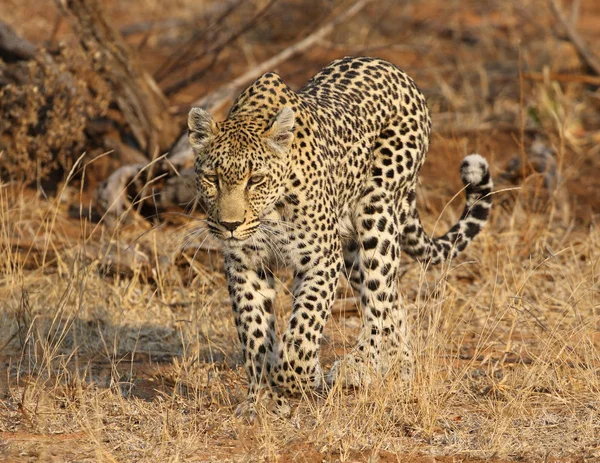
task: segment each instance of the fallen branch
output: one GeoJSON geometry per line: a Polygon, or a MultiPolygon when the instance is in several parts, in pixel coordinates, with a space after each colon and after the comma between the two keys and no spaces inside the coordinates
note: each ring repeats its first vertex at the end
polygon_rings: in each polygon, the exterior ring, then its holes
{"type": "Polygon", "coordinates": [[[69,241],[61,242],[54,242],[49,250],[46,236],[32,239],[7,237],[0,238],[0,244],[5,249],[10,249],[15,261],[25,269],[37,270],[53,268],[67,256],[80,258],[89,264],[94,263],[108,275],[118,273],[131,276],[139,272],[147,277],[152,277],[152,265],[150,264],[152,251],[142,246],[131,247],[117,241],[91,241],[75,244],[69,241]]]}
{"type": "Polygon", "coordinates": [[[547,80],[570,83],[582,83],[594,85],[600,85],[600,76],[596,76],[581,74],[567,74],[551,73],[547,74],[541,73],[524,73],[523,78],[527,80],[538,81],[542,82],[547,80]]]}
{"type": "Polygon", "coordinates": [[[570,40],[576,48],[582,58],[588,66],[596,75],[600,76],[600,60],[590,51],[582,37],[578,33],[569,19],[565,17],[560,8],[557,4],[556,0],[549,0],[551,8],[556,17],[563,27],[570,40]]]}

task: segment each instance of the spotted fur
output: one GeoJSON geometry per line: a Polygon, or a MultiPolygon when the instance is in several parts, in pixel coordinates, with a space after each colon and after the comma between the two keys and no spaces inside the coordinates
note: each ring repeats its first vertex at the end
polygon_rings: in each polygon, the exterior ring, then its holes
{"type": "Polygon", "coordinates": [[[492,185],[487,162],[479,155],[466,156],[461,166],[461,176],[466,188],[466,205],[460,220],[444,235],[433,240],[423,230],[416,207],[415,185],[429,145],[431,121],[424,96],[410,77],[391,63],[377,58],[342,58],[326,66],[298,92],[291,90],[275,72],[262,75],[238,97],[225,121],[216,123],[202,108],[192,108],[189,117],[190,141],[194,149],[199,192],[207,206],[209,230],[223,241],[226,274],[249,383],[248,400],[242,409],[252,408],[256,401],[263,401],[282,413],[289,411],[284,396],[322,385],[325,379],[355,386],[368,383],[374,374],[384,374],[393,368],[407,381],[413,372],[404,311],[398,292],[398,273],[401,249],[416,260],[433,264],[456,257],[479,232],[490,214],[492,185]],[[364,322],[356,347],[324,377],[318,359],[322,333],[329,316],[339,278],[344,268],[351,283],[360,293],[364,322]],[[292,315],[280,342],[275,339],[273,301],[275,294],[268,264],[274,260],[293,267],[295,279],[292,315]]]}

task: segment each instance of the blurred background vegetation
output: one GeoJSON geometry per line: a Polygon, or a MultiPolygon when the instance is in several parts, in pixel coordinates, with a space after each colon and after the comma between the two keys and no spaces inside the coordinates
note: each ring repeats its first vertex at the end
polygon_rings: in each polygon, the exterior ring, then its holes
{"type": "MultiPolygon", "coordinates": [[[[450,140],[462,151],[491,151],[498,157],[507,180],[523,179],[529,171],[546,172],[547,186],[564,173],[555,170],[597,166],[600,121],[598,92],[600,65],[589,45],[599,42],[600,5],[593,0],[575,0],[559,5],[557,0],[496,1],[449,1],[231,0],[227,1],[179,0],[166,4],[157,0],[122,1],[62,0],[41,3],[33,0],[3,0],[0,70],[0,170],[3,179],[41,187],[49,194],[55,193],[79,158],[76,180],[81,180],[82,165],[90,165],[83,191],[101,215],[117,201],[116,214],[124,209],[116,195],[98,191],[98,185],[123,165],[146,165],[155,160],[145,179],[170,176],[191,166],[189,153],[176,156],[185,146],[172,149],[185,130],[185,116],[191,105],[203,105],[222,118],[236,94],[262,72],[277,70],[293,88],[300,88],[307,79],[332,59],[347,55],[372,55],[386,58],[410,73],[423,90],[433,111],[435,135],[450,140]],[[563,152],[578,154],[565,166],[563,152]],[[538,140],[538,155],[531,156],[531,144],[538,140]],[[176,158],[170,167],[159,161],[176,158]]],[[[149,201],[139,196],[144,182],[133,188],[131,171],[109,184],[128,188],[129,201],[149,201]]],[[[164,193],[163,206],[192,201],[194,195],[164,193]]],[[[600,186],[590,178],[582,197],[600,186]]]]}

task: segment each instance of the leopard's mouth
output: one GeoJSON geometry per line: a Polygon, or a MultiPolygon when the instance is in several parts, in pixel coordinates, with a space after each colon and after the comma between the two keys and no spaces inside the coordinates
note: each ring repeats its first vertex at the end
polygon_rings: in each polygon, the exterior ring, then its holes
{"type": "Polygon", "coordinates": [[[242,244],[249,240],[254,234],[258,229],[258,225],[254,226],[250,228],[240,229],[232,230],[234,231],[227,230],[220,226],[215,223],[208,222],[208,228],[211,234],[216,238],[221,241],[230,245],[237,245],[242,244]]]}

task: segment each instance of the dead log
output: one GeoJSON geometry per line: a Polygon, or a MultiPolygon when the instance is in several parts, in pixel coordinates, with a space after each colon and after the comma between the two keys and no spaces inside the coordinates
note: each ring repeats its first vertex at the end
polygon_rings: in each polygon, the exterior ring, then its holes
{"type": "Polygon", "coordinates": [[[193,167],[179,168],[163,157],[157,160],[154,165],[154,179],[150,182],[146,182],[146,171],[149,164],[134,164],[122,166],[116,170],[104,181],[99,184],[95,192],[95,204],[96,210],[107,224],[116,225],[122,222],[128,223],[141,220],[145,217],[159,219],[162,213],[173,209],[193,211],[199,206],[195,184],[195,175],[193,167]]]}
{"type": "Polygon", "coordinates": [[[14,260],[13,264],[28,270],[38,270],[53,271],[59,261],[77,259],[89,264],[95,264],[99,269],[103,269],[105,275],[123,274],[130,277],[136,273],[152,278],[152,267],[151,262],[152,250],[142,246],[133,247],[116,241],[91,241],[85,242],[53,241],[52,247],[48,246],[48,237],[41,236],[31,239],[16,237],[1,237],[0,245],[11,250],[14,260]]]}
{"type": "Polygon", "coordinates": [[[1,21],[0,22],[0,57],[3,61],[11,63],[16,61],[25,60],[29,60],[33,58],[36,52],[36,47],[30,42],[17,34],[12,27],[1,21]]]}
{"type": "Polygon", "coordinates": [[[107,223],[116,224],[117,219],[128,222],[132,219],[139,218],[138,213],[144,204],[152,216],[173,208],[181,208],[189,210],[195,209],[197,200],[193,164],[193,153],[187,139],[187,134],[183,134],[178,140],[168,154],[157,159],[152,163],[153,179],[152,184],[148,184],[146,172],[149,167],[148,163],[140,162],[123,165],[114,171],[106,180],[99,184],[95,191],[95,206],[97,210],[107,223]],[[133,215],[129,218],[124,216],[133,215]]]}
{"type": "Polygon", "coordinates": [[[97,73],[104,78],[111,90],[114,98],[140,148],[152,159],[156,158],[160,152],[167,150],[177,135],[178,129],[168,112],[168,102],[152,78],[140,65],[118,31],[111,26],[104,15],[97,0],[55,0],[61,10],[69,20],[76,33],[83,48],[93,57],[97,73]]]}
{"type": "MultiPolygon", "coordinates": [[[[33,183],[44,188],[46,192],[52,194],[82,152],[87,152],[85,165],[102,153],[109,153],[94,164],[86,177],[86,183],[91,186],[106,178],[117,166],[135,163],[146,164],[168,148],[178,134],[178,128],[169,114],[167,101],[152,79],[138,64],[128,47],[103,16],[96,0],[55,0],[78,34],[80,45],[59,47],[57,51],[51,54],[22,38],[9,26],[0,22],[0,96],[4,110],[0,114],[0,150],[6,153],[0,160],[0,175],[5,178],[33,183]],[[134,142],[128,145],[122,135],[132,135],[134,142]]],[[[146,181],[153,176],[152,167],[146,174],[146,181]]]]}

